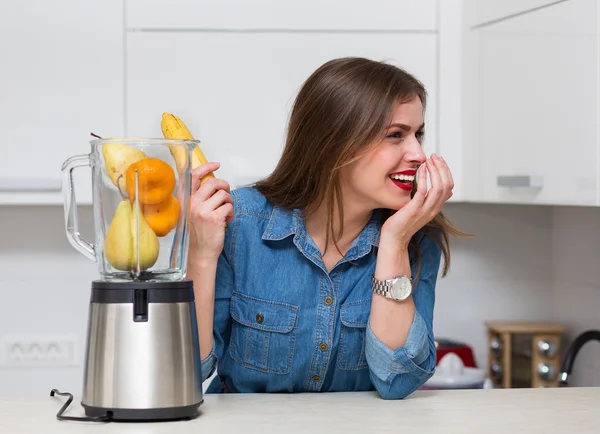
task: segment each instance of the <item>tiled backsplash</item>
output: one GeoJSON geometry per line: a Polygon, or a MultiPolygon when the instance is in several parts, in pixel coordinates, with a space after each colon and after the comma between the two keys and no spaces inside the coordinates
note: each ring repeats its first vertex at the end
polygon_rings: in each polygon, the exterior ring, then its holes
{"type": "MultiPolygon", "coordinates": [[[[525,206],[448,204],[447,213],[463,230],[475,234],[475,238],[454,240],[452,244],[452,268],[449,276],[439,281],[435,313],[435,329],[437,336],[462,340],[474,346],[478,364],[485,366],[487,354],[484,321],[490,319],[555,319],[568,323],[568,338],[588,327],[600,328],[600,285],[594,275],[600,255],[600,209],[535,207],[525,206]]],[[[71,367],[37,369],[0,367],[0,395],[47,395],[53,387],[78,394],[81,389],[82,357],[84,344],[90,281],[97,277],[96,265],[68,245],[64,229],[63,211],[61,207],[15,207],[0,207],[0,285],[3,301],[0,305],[0,340],[13,335],[61,336],[75,333],[77,364],[71,367]]],[[[573,385],[600,385],[600,346],[593,343],[581,350],[574,370],[573,385]]],[[[90,207],[84,207],[79,210],[83,236],[90,237],[92,232],[90,207]]]]}

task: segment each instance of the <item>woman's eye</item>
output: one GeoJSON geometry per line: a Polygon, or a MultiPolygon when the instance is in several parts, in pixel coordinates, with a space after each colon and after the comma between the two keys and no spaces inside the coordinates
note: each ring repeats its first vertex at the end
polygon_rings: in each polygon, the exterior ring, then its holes
{"type": "Polygon", "coordinates": [[[394,132],[388,135],[388,138],[401,139],[403,138],[403,133],[399,131],[395,132],[394,132]]]}
{"type": "Polygon", "coordinates": [[[423,131],[419,131],[415,134],[418,140],[422,140],[425,134],[425,132],[423,131]]]}

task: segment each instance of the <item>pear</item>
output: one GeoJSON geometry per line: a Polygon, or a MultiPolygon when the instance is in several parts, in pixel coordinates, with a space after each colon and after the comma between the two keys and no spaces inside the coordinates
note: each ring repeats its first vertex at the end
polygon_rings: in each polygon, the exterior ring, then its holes
{"type": "Polygon", "coordinates": [[[120,143],[107,143],[102,146],[102,151],[104,158],[107,173],[112,182],[121,192],[122,195],[126,190],[125,174],[129,166],[133,163],[148,158],[147,154],[140,150],[120,143]]]}
{"type": "Polygon", "coordinates": [[[124,271],[132,271],[138,269],[138,248],[139,250],[139,270],[145,270],[153,266],[158,258],[159,250],[159,242],[157,237],[145,220],[138,204],[133,204],[126,198],[120,202],[107,231],[104,246],[104,253],[107,260],[114,268],[124,271]]]}
{"type": "Polygon", "coordinates": [[[131,225],[132,243],[132,267],[137,270],[138,260],[138,245],[139,247],[139,266],[140,270],[145,270],[153,266],[157,260],[159,253],[159,241],[155,233],[146,221],[141,209],[138,201],[135,201],[132,211],[131,225]]]}
{"type": "Polygon", "coordinates": [[[131,269],[132,255],[133,245],[131,231],[131,220],[132,210],[130,200],[123,200],[119,203],[112,220],[108,228],[104,244],[104,253],[107,260],[115,269],[127,271],[131,269]]]}

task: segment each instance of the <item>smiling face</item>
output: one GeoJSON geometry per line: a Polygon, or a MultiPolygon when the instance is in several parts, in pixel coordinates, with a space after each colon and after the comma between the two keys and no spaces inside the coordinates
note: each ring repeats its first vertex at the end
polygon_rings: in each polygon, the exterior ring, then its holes
{"type": "Polygon", "coordinates": [[[423,110],[420,98],[416,97],[409,102],[395,105],[391,118],[391,122],[386,127],[383,140],[369,146],[369,150],[355,161],[341,169],[340,175],[343,197],[345,202],[359,203],[369,209],[385,208],[397,210],[407,204],[410,199],[417,168],[426,161],[426,156],[422,149],[422,143],[424,131],[423,110]]]}

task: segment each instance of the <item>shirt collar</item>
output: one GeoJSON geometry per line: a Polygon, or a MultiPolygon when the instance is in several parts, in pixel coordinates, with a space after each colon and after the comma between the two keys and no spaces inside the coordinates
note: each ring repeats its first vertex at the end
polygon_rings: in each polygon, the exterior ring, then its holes
{"type": "Polygon", "coordinates": [[[272,211],[270,216],[268,225],[262,235],[262,240],[282,240],[289,236],[298,232],[298,227],[301,216],[299,208],[291,210],[275,206],[272,211]]]}
{"type": "MultiPolygon", "coordinates": [[[[275,206],[272,211],[270,216],[268,225],[262,235],[262,240],[282,240],[291,235],[298,235],[301,229],[305,233],[304,219],[301,210],[296,208],[291,210],[275,206]]],[[[381,218],[382,214],[380,210],[375,210],[366,226],[364,227],[359,236],[354,242],[351,249],[355,247],[358,249],[357,254],[361,256],[371,249],[371,246],[378,246],[379,242],[381,218]]]]}

